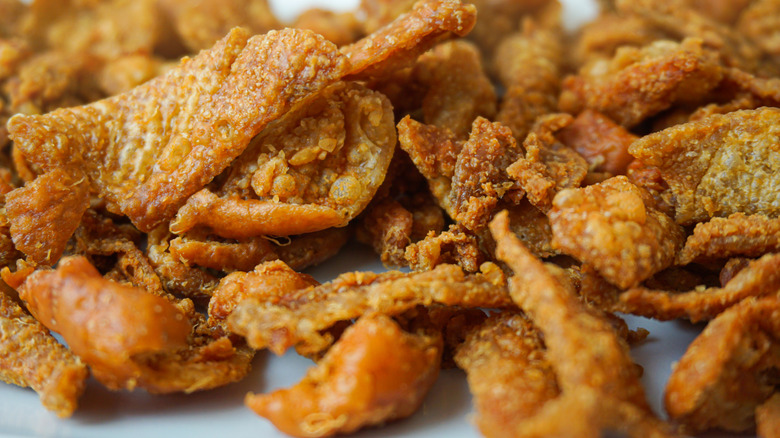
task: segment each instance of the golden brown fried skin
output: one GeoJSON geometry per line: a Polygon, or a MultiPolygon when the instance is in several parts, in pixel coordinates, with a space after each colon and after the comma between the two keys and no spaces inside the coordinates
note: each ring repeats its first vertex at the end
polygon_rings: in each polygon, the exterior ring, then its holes
{"type": "Polygon", "coordinates": [[[581,69],[579,75],[567,77],[563,82],[563,89],[558,106],[562,111],[575,114],[586,108],[597,110],[621,125],[628,128],[635,126],[643,120],[681,102],[696,102],[717,86],[723,75],[716,56],[702,48],[702,40],[688,39],[681,43],[658,41],[639,49],[628,47],[619,50],[610,61],[599,60],[581,69]]]}
{"type": "Polygon", "coordinates": [[[342,52],[349,60],[351,66],[347,78],[353,80],[361,80],[378,78],[411,64],[420,55],[438,43],[456,36],[464,36],[473,28],[476,21],[476,9],[474,5],[462,3],[458,0],[421,0],[416,3],[411,11],[400,16],[390,23],[355,43],[342,48],[342,52]]]}
{"type": "Polygon", "coordinates": [[[291,27],[311,30],[321,35],[338,46],[342,46],[353,43],[359,39],[363,34],[363,25],[357,18],[353,12],[346,12],[340,13],[329,10],[316,8],[312,8],[306,10],[299,15],[291,27]]]}
{"type": "Polygon", "coordinates": [[[625,46],[636,47],[646,46],[654,41],[665,37],[663,32],[641,17],[633,15],[618,14],[614,12],[604,13],[602,8],[602,13],[592,21],[583,25],[574,43],[573,53],[576,68],[580,68],[590,62],[594,62],[599,59],[608,59],[613,57],[618,48],[625,46]]]}
{"type": "Polygon", "coordinates": [[[556,195],[549,216],[553,234],[553,246],[587,264],[592,266],[609,281],[623,288],[635,286],[652,275],[673,264],[675,256],[684,243],[684,230],[669,217],[644,203],[639,189],[621,175],[597,184],[582,188],[563,190],[556,195]]]}
{"type": "Polygon", "coordinates": [[[349,240],[352,233],[350,226],[342,228],[333,228],[324,230],[317,232],[291,237],[289,243],[279,244],[275,250],[280,259],[289,265],[292,269],[301,270],[311,266],[315,266],[336,255],[340,250],[349,240]]]}
{"type": "Polygon", "coordinates": [[[396,137],[392,107],[385,97],[356,83],[339,82],[286,115],[254,139],[246,151],[232,163],[223,182],[213,189],[204,189],[192,196],[180,210],[170,227],[175,234],[185,232],[197,226],[206,227],[215,234],[229,238],[239,238],[266,235],[286,236],[313,232],[332,227],[342,227],[363,210],[384,180],[395,147],[396,137]]]}
{"type": "Polygon", "coordinates": [[[18,27],[20,19],[26,11],[27,7],[24,3],[19,0],[0,0],[0,38],[2,38],[16,35],[18,31],[18,27]]]}
{"type": "Polygon", "coordinates": [[[728,309],[711,321],[694,341],[674,368],[667,384],[664,396],[665,407],[671,418],[684,426],[686,433],[696,433],[715,428],[738,432],[751,429],[755,424],[755,409],[762,404],[776,391],[772,375],[780,365],[780,346],[776,343],[780,335],[780,300],[776,296],[759,299],[749,298],[728,309]]]}
{"type": "Polygon", "coordinates": [[[628,152],[628,148],[638,137],[634,135],[602,114],[594,110],[586,109],[579,114],[569,125],[561,130],[558,135],[562,142],[579,153],[588,163],[592,171],[601,172],[608,172],[614,175],[626,175],[629,165],[634,159],[628,152]]]}
{"type": "Polygon", "coordinates": [[[414,219],[412,213],[405,208],[398,202],[392,199],[385,199],[374,205],[370,205],[361,220],[357,233],[358,241],[371,245],[385,266],[404,266],[408,263],[404,258],[405,249],[411,244],[411,237],[414,219]]]}
{"type": "Polygon", "coordinates": [[[503,312],[491,316],[482,324],[469,331],[463,343],[457,347],[454,359],[457,365],[466,372],[477,415],[475,422],[481,433],[487,437],[515,437],[522,428],[523,422],[537,413],[547,402],[556,398],[560,393],[555,375],[546,357],[544,343],[538,331],[524,314],[503,312]]]}
{"type": "Polygon", "coordinates": [[[757,435],[762,438],[778,438],[780,431],[780,393],[775,392],[768,400],[758,407],[756,409],[756,413],[757,435]]]}
{"type": "Polygon", "coordinates": [[[309,370],[304,379],[291,388],[278,390],[269,394],[248,394],[244,403],[259,415],[268,418],[281,432],[298,437],[321,437],[353,432],[363,427],[409,416],[417,410],[438,375],[442,348],[441,335],[414,334],[404,333],[393,320],[383,315],[368,315],[362,317],[352,326],[346,329],[341,338],[317,365],[309,370]]]}
{"type": "Polygon", "coordinates": [[[42,116],[15,116],[9,122],[9,134],[26,159],[48,172],[62,166],[84,173],[106,203],[108,210],[128,216],[139,229],[148,231],[172,217],[187,198],[205,185],[245,149],[251,139],[269,123],[279,117],[304,98],[343,76],[348,64],[333,44],[308,31],[286,30],[249,38],[245,30],[236,29],[210,49],[191,59],[187,59],[166,74],[125,93],[87,106],[58,110],[42,116]]]}
{"type": "MultiPolygon", "coordinates": [[[[780,25],[780,3],[776,0],[759,0],[750,2],[746,9],[740,14],[736,24],[736,27],[739,32],[746,36],[766,53],[772,56],[776,56],[780,55],[780,32],[777,30],[780,25]]],[[[741,0],[742,4],[747,0],[741,0]]]]}
{"type": "Polygon", "coordinates": [[[723,115],[713,115],[704,119],[672,127],[643,137],[630,146],[629,152],[644,164],[659,167],[662,176],[674,194],[675,219],[679,224],[687,225],[707,220],[715,216],[727,216],[734,213],[763,214],[769,217],[780,216],[780,156],[780,144],[776,140],[780,122],[780,108],[762,108],[755,110],[742,110],[723,115]]]}
{"type": "Polygon", "coordinates": [[[88,372],[85,365],[65,347],[54,338],[42,324],[28,314],[4,292],[0,291],[0,380],[9,383],[32,388],[39,394],[43,406],[60,417],[70,417],[77,407],[78,400],[84,389],[88,372]]]}
{"type": "Polygon", "coordinates": [[[135,388],[139,374],[138,367],[131,361],[134,354],[175,349],[184,346],[191,331],[191,326],[179,309],[167,300],[132,287],[123,286],[103,279],[97,271],[85,258],[76,256],[62,259],[57,270],[45,270],[34,272],[18,289],[19,295],[26,303],[32,314],[48,328],[61,334],[71,350],[89,365],[93,375],[110,389],[135,388]]]}
{"type": "Polygon", "coordinates": [[[425,238],[406,247],[404,257],[410,268],[415,271],[425,271],[430,270],[441,264],[454,264],[459,266],[467,272],[477,272],[482,264],[487,258],[480,248],[478,238],[458,223],[450,226],[448,230],[438,233],[431,231],[425,238]]]}
{"type": "Polygon", "coordinates": [[[89,186],[86,180],[77,178],[62,169],[55,168],[22,187],[14,190],[6,195],[6,211],[10,225],[10,233],[16,247],[35,263],[53,265],[62,255],[69,239],[78,226],[82,216],[89,205],[89,186]]]}
{"type": "Polygon", "coordinates": [[[196,236],[187,235],[176,237],[170,241],[168,249],[173,258],[181,261],[189,266],[195,265],[227,272],[238,271],[250,271],[263,262],[278,259],[273,243],[262,236],[237,242],[223,242],[216,240],[211,240],[206,236],[196,236]]]}
{"type": "Polygon", "coordinates": [[[348,320],[370,312],[394,316],[420,305],[429,305],[433,303],[471,307],[499,308],[513,306],[506,292],[504,275],[496,265],[483,266],[483,273],[466,275],[460,267],[453,265],[440,265],[431,271],[408,274],[393,271],[381,274],[355,272],[341,275],[331,282],[310,289],[293,302],[276,304],[248,298],[237,306],[228,319],[228,325],[231,331],[246,337],[248,344],[255,349],[267,348],[277,354],[283,354],[289,347],[296,346],[299,353],[308,355],[322,351],[333,342],[333,335],[322,331],[341,321],[348,320]]]}
{"type": "Polygon", "coordinates": [[[723,259],[736,256],[751,257],[758,257],[771,252],[780,252],[780,219],[771,219],[763,215],[747,215],[740,213],[735,213],[726,218],[713,218],[709,222],[697,224],[681,251],[677,255],[675,264],[684,265],[700,259],[723,259]]]}
{"type": "Polygon", "coordinates": [[[663,320],[668,320],[685,317],[694,322],[713,318],[724,310],[746,298],[775,295],[780,287],[780,254],[768,254],[754,261],[743,268],[722,288],[695,289],[685,293],[677,293],[640,287],[631,289],[619,295],[618,301],[612,310],[663,320]]]}
{"type": "Polygon", "coordinates": [[[99,85],[102,91],[107,95],[114,95],[127,92],[149,80],[165,72],[169,68],[176,64],[166,63],[164,59],[149,55],[143,54],[130,54],[107,62],[101,69],[98,79],[99,85]]]}

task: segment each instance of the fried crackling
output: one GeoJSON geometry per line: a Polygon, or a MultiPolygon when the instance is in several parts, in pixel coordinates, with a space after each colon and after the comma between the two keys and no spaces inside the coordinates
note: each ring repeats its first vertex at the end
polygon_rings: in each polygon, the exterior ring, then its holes
{"type": "Polygon", "coordinates": [[[103,279],[99,273],[83,256],[63,257],[56,270],[41,270],[31,274],[18,289],[19,295],[26,303],[31,313],[49,329],[60,334],[73,352],[89,365],[93,375],[110,389],[133,389],[140,374],[137,365],[132,362],[132,355],[164,350],[172,350],[186,345],[192,327],[179,309],[169,301],[136,288],[122,285],[103,279]]]}
{"type": "Polygon", "coordinates": [[[88,372],[86,366],[64,346],[57,341],[41,323],[27,313],[4,292],[0,291],[0,380],[9,383],[31,388],[39,394],[42,405],[60,417],[70,417],[77,407],[78,400],[84,389],[88,372]]]}
{"type": "Polygon", "coordinates": [[[577,68],[600,59],[608,59],[613,57],[618,48],[625,46],[636,47],[646,46],[656,40],[664,38],[665,34],[643,18],[633,15],[618,14],[614,12],[602,13],[592,21],[583,25],[574,43],[573,52],[574,61],[577,68]]]}
{"type": "Polygon", "coordinates": [[[780,392],[775,392],[768,400],[758,407],[756,409],[756,413],[757,435],[762,438],[778,438],[780,431],[780,392]]]}
{"type": "Polygon", "coordinates": [[[438,376],[442,349],[441,335],[405,333],[391,318],[384,315],[365,315],[345,331],[339,340],[299,383],[290,388],[278,390],[268,394],[247,394],[245,404],[260,415],[269,419],[279,430],[296,437],[322,437],[353,432],[363,427],[409,416],[416,411],[438,376]]]}
{"type": "Polygon", "coordinates": [[[685,265],[699,259],[709,260],[716,259],[724,259],[737,256],[746,257],[758,257],[771,252],[780,252],[780,219],[771,219],[763,215],[747,215],[740,213],[735,213],[725,218],[712,218],[709,222],[697,224],[692,233],[686,240],[685,245],[676,257],[676,264],[685,265]]]}
{"type": "Polygon", "coordinates": [[[191,59],[185,58],[180,65],[167,73],[126,93],[81,107],[62,109],[40,116],[15,116],[8,122],[9,134],[26,159],[47,171],[60,167],[72,168],[84,173],[106,203],[108,210],[128,216],[139,229],[147,231],[171,218],[186,200],[218,174],[243,151],[255,135],[305,97],[343,76],[348,64],[333,44],[308,31],[287,29],[249,38],[245,30],[235,29],[211,49],[191,59]]]}
{"type": "Polygon", "coordinates": [[[190,236],[185,234],[170,240],[168,249],[172,257],[181,261],[189,266],[195,265],[227,272],[238,271],[250,271],[263,262],[278,259],[272,242],[262,236],[238,242],[223,242],[215,240],[209,240],[207,236],[190,236]]]}
{"type": "Polygon", "coordinates": [[[622,175],[588,187],[561,190],[553,200],[553,207],[548,214],[553,234],[553,246],[587,264],[592,266],[609,281],[623,288],[633,287],[654,274],[673,264],[676,252],[683,246],[684,230],[665,214],[644,203],[640,189],[632,184],[622,175]]]}
{"type": "Polygon", "coordinates": [[[332,227],[343,227],[365,208],[383,181],[395,148],[396,136],[392,107],[385,97],[356,83],[340,82],[329,87],[264,130],[231,165],[224,182],[212,191],[204,189],[192,196],[180,210],[170,226],[171,231],[178,234],[198,226],[207,228],[213,233],[229,239],[267,235],[286,236],[313,232],[332,227]]]}
{"type": "Polygon", "coordinates": [[[664,405],[672,420],[683,425],[687,433],[696,433],[715,428],[737,432],[750,430],[755,424],[755,409],[767,400],[776,390],[772,376],[780,365],[780,324],[780,300],[776,296],[759,299],[749,298],[726,310],[711,321],[694,341],[674,367],[667,384],[664,396],[664,405]]]}
{"type": "Polygon", "coordinates": [[[337,12],[326,9],[312,8],[302,12],[296,19],[291,27],[311,30],[321,35],[338,46],[342,46],[353,43],[359,39],[363,34],[363,23],[360,22],[353,12],[337,12]]]}
{"type": "Polygon", "coordinates": [[[459,0],[419,0],[410,11],[398,17],[390,23],[353,44],[344,47],[340,50],[348,59],[351,66],[346,78],[352,80],[363,80],[381,77],[413,63],[417,57],[438,43],[456,36],[463,36],[469,33],[475,24],[477,10],[474,5],[463,3],[459,0]]]}
{"type": "Polygon", "coordinates": [[[404,266],[408,263],[404,258],[405,249],[411,244],[411,237],[414,220],[412,213],[401,205],[398,201],[391,199],[385,199],[368,207],[365,215],[362,217],[357,236],[360,241],[372,246],[375,252],[379,255],[382,262],[385,266],[404,266]]]}
{"type": "Polygon", "coordinates": [[[429,305],[433,303],[471,307],[497,308],[512,307],[503,274],[495,264],[484,264],[482,273],[468,275],[458,266],[444,264],[425,272],[406,274],[394,271],[381,274],[358,272],[342,274],[331,282],[310,289],[297,300],[289,303],[265,303],[255,299],[247,299],[238,305],[228,319],[229,330],[246,337],[249,346],[258,349],[267,348],[279,355],[294,345],[300,354],[318,353],[328,347],[333,341],[332,334],[320,332],[339,322],[351,319],[367,313],[379,313],[392,316],[400,314],[419,305],[429,305]]]}
{"type": "Polygon", "coordinates": [[[55,168],[22,187],[7,193],[5,209],[10,223],[10,233],[16,247],[26,255],[30,261],[42,264],[53,265],[62,255],[69,239],[78,226],[84,213],[89,205],[89,185],[85,178],[77,178],[60,168],[55,168]]]}
{"type": "Polygon", "coordinates": [[[428,271],[441,264],[454,264],[459,266],[467,272],[478,272],[480,267],[486,260],[486,256],[480,248],[479,241],[477,237],[459,224],[453,224],[446,230],[439,233],[432,231],[423,239],[407,246],[404,252],[404,258],[410,268],[415,271],[428,271]]]}
{"type": "Polygon", "coordinates": [[[780,25],[780,3],[776,0],[759,0],[751,2],[739,17],[736,24],[736,28],[758,46],[767,54],[774,57],[780,56],[780,32],[778,32],[778,25],[780,25]]]}
{"type": "Polygon", "coordinates": [[[547,359],[542,337],[527,317],[520,313],[501,312],[490,316],[485,322],[468,331],[464,342],[456,348],[455,361],[458,366],[466,371],[470,390],[474,399],[476,414],[475,423],[484,436],[493,438],[502,437],[514,437],[522,428],[523,422],[537,413],[547,402],[556,398],[560,393],[555,375],[547,359]]]}
{"type": "Polygon", "coordinates": [[[563,89],[559,101],[559,109],[575,115],[587,107],[600,112],[624,127],[631,128],[650,116],[657,114],[677,103],[696,102],[717,86],[724,74],[716,56],[702,47],[702,40],[687,39],[680,43],[662,40],[641,48],[626,47],[619,49],[611,60],[599,60],[583,67],[578,75],[566,77],[562,85],[563,89]]]}
{"type": "Polygon", "coordinates": [[[730,279],[723,288],[698,288],[687,292],[677,293],[640,287],[630,289],[620,294],[613,310],[661,320],[669,320],[683,317],[695,322],[711,319],[729,307],[748,297],[760,297],[768,295],[777,295],[780,291],[780,254],[768,254],[751,262],[730,279]]]}
{"type": "Polygon", "coordinates": [[[585,109],[572,122],[558,133],[558,137],[565,144],[579,153],[589,163],[591,171],[600,172],[608,172],[613,175],[625,175],[633,158],[628,152],[628,148],[638,137],[599,112],[591,109],[585,109]]]}
{"type": "Polygon", "coordinates": [[[743,110],[721,115],[716,114],[700,120],[679,125],[642,137],[629,147],[629,152],[646,165],[658,167],[664,180],[669,186],[674,195],[675,219],[680,224],[687,225],[707,220],[715,216],[727,216],[734,213],[763,214],[769,217],[780,216],[780,193],[777,189],[780,185],[780,143],[776,141],[780,128],[780,109],[767,107],[754,110],[743,110]]]}

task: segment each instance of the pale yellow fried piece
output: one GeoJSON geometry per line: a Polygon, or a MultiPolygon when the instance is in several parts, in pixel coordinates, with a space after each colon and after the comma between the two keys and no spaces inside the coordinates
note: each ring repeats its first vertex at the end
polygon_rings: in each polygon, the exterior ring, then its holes
{"type": "Polygon", "coordinates": [[[406,417],[415,412],[438,376],[443,341],[439,334],[412,334],[404,332],[392,319],[383,315],[368,315],[362,317],[352,326],[346,329],[341,338],[317,365],[309,370],[304,378],[295,386],[266,394],[248,394],[244,403],[258,414],[269,419],[279,430],[296,437],[323,437],[341,433],[350,433],[364,427],[406,417]]]}
{"type": "Polygon", "coordinates": [[[556,195],[549,216],[553,234],[553,246],[587,264],[592,266],[609,281],[623,288],[633,287],[654,274],[673,264],[675,255],[682,247],[685,238],[683,229],[668,216],[645,204],[639,189],[621,175],[584,188],[563,190],[556,195]]]}
{"type": "Polygon", "coordinates": [[[543,340],[538,331],[527,317],[520,313],[503,312],[491,316],[483,323],[468,331],[464,342],[456,348],[455,363],[466,372],[477,416],[474,422],[485,437],[515,437],[522,428],[524,422],[539,412],[546,403],[560,395],[556,377],[547,358],[543,340]]]}
{"type": "Polygon", "coordinates": [[[83,257],[69,257],[61,260],[56,271],[50,270],[37,271],[27,278],[18,291],[31,313],[48,328],[61,334],[71,350],[90,366],[93,376],[111,389],[134,388],[140,375],[138,368],[131,359],[134,354],[176,349],[186,345],[191,326],[179,309],[167,300],[133,287],[123,286],[103,279],[94,267],[83,257]]]}
{"type": "Polygon", "coordinates": [[[780,437],[780,392],[776,392],[764,403],[756,408],[757,435],[762,438],[775,438],[780,437]]]}
{"type": "Polygon", "coordinates": [[[771,252],[780,252],[780,219],[771,219],[763,215],[747,215],[740,213],[735,213],[725,218],[713,218],[709,222],[697,224],[692,233],[687,239],[685,245],[676,257],[676,264],[685,265],[699,259],[723,259],[737,256],[750,257],[758,257],[771,252]]]}
{"type": "Polygon", "coordinates": [[[78,400],[84,389],[88,372],[86,366],[64,346],[55,339],[42,324],[24,311],[21,307],[2,291],[0,291],[0,380],[9,383],[32,388],[39,394],[42,405],[60,417],[70,417],[77,407],[78,400]]]}
{"type": "Polygon", "coordinates": [[[675,219],[680,224],[687,225],[707,220],[716,216],[727,216],[734,213],[763,214],[769,217],[780,216],[780,156],[780,144],[776,141],[780,124],[780,108],[762,108],[755,110],[744,110],[721,115],[713,115],[704,119],[672,127],[641,138],[629,147],[629,152],[644,164],[658,167],[664,180],[674,193],[675,219]]]}
{"type": "Polygon", "coordinates": [[[709,288],[695,289],[688,292],[677,293],[640,287],[631,289],[620,294],[613,310],[663,320],[669,320],[683,317],[695,322],[713,318],[727,308],[748,297],[758,297],[777,294],[780,289],[780,254],[768,254],[742,268],[723,288],[709,288]]]}
{"type": "Polygon", "coordinates": [[[287,114],[255,138],[243,154],[233,162],[220,185],[199,191],[180,209],[170,228],[176,234],[185,232],[197,226],[206,227],[213,233],[230,239],[266,235],[285,236],[319,231],[327,228],[344,226],[365,208],[383,181],[395,148],[396,136],[391,105],[385,97],[356,83],[340,82],[328,88],[311,100],[287,114]]]}
{"type": "Polygon", "coordinates": [[[227,320],[231,331],[246,337],[248,344],[255,349],[267,348],[277,354],[283,354],[290,346],[297,346],[297,351],[302,354],[313,354],[324,350],[334,341],[331,333],[321,332],[339,322],[355,318],[366,313],[379,313],[392,316],[400,314],[419,305],[428,305],[436,303],[466,307],[500,308],[513,306],[506,292],[505,276],[494,263],[483,267],[483,273],[467,275],[459,266],[444,264],[426,272],[407,274],[393,271],[381,274],[355,272],[341,275],[331,282],[310,289],[293,302],[276,304],[248,298],[239,304],[227,320]]]}
{"type": "Polygon", "coordinates": [[[760,299],[749,298],[724,311],[709,323],[674,367],[666,387],[664,397],[665,408],[673,420],[681,424],[687,433],[697,433],[714,428],[738,432],[750,430],[755,424],[755,409],[766,401],[776,390],[771,374],[780,366],[780,323],[780,300],[774,296],[760,299]]]}
{"type": "Polygon", "coordinates": [[[669,41],[657,41],[642,48],[626,47],[618,50],[611,60],[598,60],[583,67],[578,75],[567,77],[563,82],[563,88],[558,106],[562,111],[575,114],[586,108],[597,110],[623,126],[629,128],[677,103],[696,102],[718,85],[723,73],[717,57],[703,48],[701,39],[688,39],[680,43],[669,41]]]}
{"type": "Polygon", "coordinates": [[[403,67],[411,65],[418,56],[440,42],[458,36],[464,36],[473,28],[476,21],[476,6],[463,3],[459,0],[419,0],[410,11],[398,17],[390,23],[355,43],[341,48],[342,52],[349,60],[351,66],[349,70],[348,78],[354,80],[379,78],[403,67]]]}
{"type": "Polygon", "coordinates": [[[148,231],[170,219],[187,199],[227,167],[229,163],[245,149],[251,139],[269,123],[282,115],[304,98],[343,76],[348,64],[333,44],[307,31],[284,30],[250,38],[244,30],[235,29],[211,49],[191,59],[187,58],[169,72],[126,93],[85,106],[58,110],[42,116],[15,116],[9,122],[9,135],[26,159],[46,171],[64,167],[83,173],[106,203],[107,210],[128,216],[139,229],[148,231]]]}

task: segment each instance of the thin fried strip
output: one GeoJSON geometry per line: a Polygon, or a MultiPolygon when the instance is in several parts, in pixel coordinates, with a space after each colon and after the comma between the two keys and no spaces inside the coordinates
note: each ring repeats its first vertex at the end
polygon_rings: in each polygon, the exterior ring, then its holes
{"type": "Polygon", "coordinates": [[[780,219],[771,219],[763,215],[747,215],[740,213],[735,213],[726,218],[713,218],[709,222],[697,224],[692,234],[688,238],[685,245],[676,258],[676,264],[685,265],[699,259],[723,259],[737,256],[750,257],[758,257],[770,252],[780,252],[780,219]]]}

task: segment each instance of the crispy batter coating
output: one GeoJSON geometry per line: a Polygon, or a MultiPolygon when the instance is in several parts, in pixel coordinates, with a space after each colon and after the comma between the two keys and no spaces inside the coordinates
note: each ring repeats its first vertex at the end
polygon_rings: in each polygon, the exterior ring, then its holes
{"type": "Polygon", "coordinates": [[[342,46],[353,43],[359,39],[363,34],[363,25],[357,18],[353,12],[344,12],[340,13],[329,10],[316,8],[312,8],[301,13],[296,19],[292,27],[311,30],[321,35],[338,46],[342,46]]]}
{"type": "Polygon", "coordinates": [[[680,125],[643,137],[630,146],[629,152],[644,164],[659,167],[662,176],[674,194],[675,219],[678,223],[686,225],[707,220],[715,216],[727,216],[733,213],[762,214],[773,217],[780,215],[780,156],[780,144],[776,141],[780,117],[780,108],[762,108],[755,110],[742,110],[723,115],[713,115],[704,119],[680,125]]]}
{"type": "Polygon", "coordinates": [[[248,394],[244,402],[259,415],[267,418],[284,433],[298,437],[321,437],[353,432],[360,428],[406,417],[416,411],[438,376],[442,347],[441,335],[405,333],[390,317],[382,315],[368,315],[362,317],[352,326],[346,329],[341,338],[317,365],[309,370],[303,380],[291,388],[278,390],[269,394],[248,394]]]}
{"type": "Polygon", "coordinates": [[[679,102],[694,102],[703,97],[718,84],[723,74],[716,56],[704,49],[701,40],[688,39],[680,43],[665,41],[657,41],[642,48],[627,47],[619,49],[611,60],[599,60],[582,68],[579,75],[567,77],[563,82],[563,90],[559,102],[559,108],[563,111],[575,114],[586,108],[597,110],[621,125],[629,128],[679,102]]]}
{"type": "Polygon", "coordinates": [[[106,200],[108,210],[128,216],[139,229],[147,231],[171,218],[188,197],[205,185],[245,149],[251,139],[269,123],[288,111],[293,105],[342,76],[348,65],[333,44],[307,31],[285,30],[248,38],[246,31],[236,29],[210,49],[191,59],[185,59],[177,68],[126,93],[85,106],[58,110],[42,116],[15,116],[9,122],[9,134],[26,159],[48,171],[63,166],[84,173],[100,195],[106,200]]]}
{"type": "Polygon", "coordinates": [[[762,438],[778,438],[780,431],[780,393],[776,392],[764,403],[756,408],[756,413],[757,435],[762,438]]]}
{"type": "Polygon", "coordinates": [[[60,417],[70,417],[77,407],[78,399],[83,392],[88,371],[85,365],[65,347],[56,340],[42,324],[28,314],[4,292],[0,291],[0,380],[21,386],[29,386],[39,394],[42,405],[60,417]]]}
{"type": "Polygon", "coordinates": [[[748,297],[758,297],[777,294],[780,287],[780,254],[767,254],[742,269],[722,288],[699,288],[683,293],[676,293],[639,287],[624,292],[618,297],[619,301],[613,310],[663,320],[668,320],[684,317],[694,322],[713,318],[729,307],[748,297]]]}
{"type": "Polygon", "coordinates": [[[614,175],[625,175],[633,158],[628,152],[628,147],[639,138],[599,112],[591,109],[585,109],[569,125],[561,130],[558,135],[562,142],[579,153],[588,163],[592,171],[599,172],[608,172],[614,175]]]}
{"type": "Polygon", "coordinates": [[[373,205],[369,206],[359,225],[357,236],[361,242],[371,245],[385,266],[404,266],[408,263],[404,258],[405,249],[411,244],[411,237],[414,220],[412,213],[401,205],[398,201],[391,199],[385,199],[373,205]]]}
{"type": "Polygon", "coordinates": [[[448,230],[438,233],[431,231],[425,238],[406,247],[404,257],[410,268],[415,271],[428,271],[441,264],[455,264],[468,272],[477,272],[482,264],[487,260],[486,255],[480,248],[478,238],[461,225],[456,224],[450,226],[448,230]]]}
{"type": "Polygon", "coordinates": [[[98,272],[84,257],[62,258],[57,269],[37,271],[27,278],[18,290],[20,298],[26,301],[30,312],[48,328],[61,334],[71,350],[90,366],[93,375],[107,387],[114,389],[135,387],[140,372],[132,360],[134,354],[174,349],[184,346],[191,331],[191,326],[179,309],[166,300],[135,288],[120,285],[103,279],[98,272]]]}
{"type": "Polygon", "coordinates": [[[302,354],[310,354],[322,351],[333,342],[332,334],[320,332],[341,321],[348,320],[367,313],[380,313],[386,315],[398,315],[418,305],[429,305],[433,303],[471,307],[499,308],[511,306],[503,274],[494,264],[483,267],[483,273],[466,275],[460,267],[453,265],[440,265],[430,271],[408,274],[393,271],[380,274],[358,272],[343,274],[332,281],[315,288],[311,288],[296,301],[277,304],[248,299],[239,304],[228,319],[229,328],[235,333],[245,336],[249,345],[255,349],[267,348],[279,355],[292,346],[297,346],[297,351],[302,354]]]}
{"type": "Polygon", "coordinates": [[[758,257],[770,252],[780,252],[780,219],[771,219],[763,215],[745,215],[741,213],[735,213],[726,218],[713,218],[709,222],[697,224],[692,234],[688,238],[683,249],[677,254],[676,263],[680,265],[684,265],[699,259],[722,259],[736,256],[751,257],[758,257]]]}
{"type": "Polygon", "coordinates": [[[563,190],[556,195],[549,216],[553,234],[553,246],[593,267],[609,281],[623,288],[632,287],[672,264],[676,254],[684,243],[684,230],[669,217],[645,204],[639,189],[621,175],[584,188],[563,190]]]}
{"type": "Polygon", "coordinates": [[[232,163],[223,182],[215,190],[205,189],[192,196],[180,210],[169,228],[175,233],[185,232],[197,226],[207,227],[215,234],[229,238],[253,237],[262,234],[284,236],[313,232],[332,227],[344,226],[363,210],[384,180],[396,143],[392,106],[385,97],[356,83],[339,82],[285,116],[254,139],[245,152],[232,163]]]}
{"type": "Polygon", "coordinates": [[[540,334],[527,317],[520,313],[503,312],[491,316],[482,324],[469,331],[464,342],[456,348],[455,361],[466,372],[477,415],[474,422],[485,437],[515,437],[522,430],[523,422],[537,413],[547,403],[560,395],[556,377],[547,358],[543,340],[540,334]]]}
{"type": "Polygon", "coordinates": [[[89,206],[89,186],[85,179],[76,178],[65,170],[56,168],[22,187],[14,190],[6,195],[6,210],[10,224],[10,233],[16,247],[27,255],[28,259],[36,263],[52,265],[61,257],[69,239],[78,226],[83,214],[89,206]]]}
{"type": "Polygon", "coordinates": [[[718,428],[736,432],[750,430],[755,424],[755,409],[766,401],[775,391],[776,370],[780,365],[780,347],[777,343],[780,336],[780,301],[776,296],[759,299],[749,298],[724,311],[709,323],[674,367],[667,384],[664,396],[665,407],[671,418],[684,426],[686,433],[696,433],[712,428],[718,428]]]}
{"type": "Polygon", "coordinates": [[[400,16],[390,23],[355,43],[342,48],[342,52],[349,60],[351,66],[347,78],[353,80],[362,80],[381,77],[411,64],[420,55],[438,43],[456,36],[464,36],[470,32],[476,21],[476,8],[470,4],[465,4],[458,0],[419,0],[410,11],[400,16]]]}

